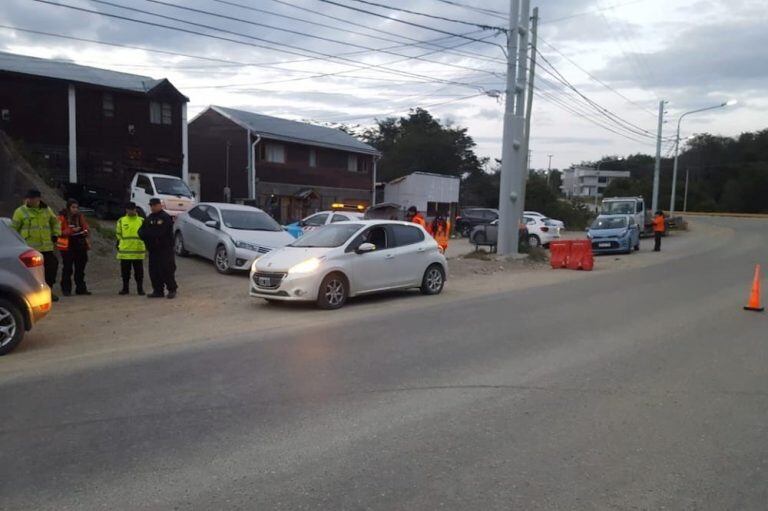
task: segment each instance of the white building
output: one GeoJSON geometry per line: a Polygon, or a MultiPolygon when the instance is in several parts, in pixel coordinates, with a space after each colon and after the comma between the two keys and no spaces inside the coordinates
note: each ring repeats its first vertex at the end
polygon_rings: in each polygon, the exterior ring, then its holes
{"type": "Polygon", "coordinates": [[[596,193],[602,196],[604,190],[608,185],[612,181],[619,178],[630,178],[630,171],[621,171],[606,169],[597,170],[592,168],[571,168],[563,171],[561,190],[568,198],[577,197],[595,197],[596,193]]]}
{"type": "Polygon", "coordinates": [[[430,217],[438,213],[454,216],[458,207],[460,183],[460,177],[424,172],[415,172],[406,176],[401,177],[387,183],[384,188],[384,202],[399,204],[405,208],[416,206],[418,210],[430,217]]]}

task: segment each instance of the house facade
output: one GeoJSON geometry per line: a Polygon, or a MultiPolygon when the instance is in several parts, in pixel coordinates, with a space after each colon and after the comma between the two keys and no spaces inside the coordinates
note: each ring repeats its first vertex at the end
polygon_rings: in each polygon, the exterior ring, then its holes
{"type": "Polygon", "coordinates": [[[561,190],[565,196],[569,198],[576,197],[590,197],[594,198],[597,195],[602,196],[605,188],[615,179],[630,177],[630,171],[621,171],[605,169],[598,170],[591,168],[570,168],[563,171],[561,190]]]}
{"type": "Polygon", "coordinates": [[[223,107],[209,106],[189,123],[190,157],[190,173],[199,179],[201,200],[212,201],[249,203],[265,210],[284,223],[296,220],[316,211],[330,208],[333,203],[368,206],[371,202],[377,154],[374,148],[339,130],[223,107]]]}
{"type": "Polygon", "coordinates": [[[91,186],[109,188],[124,187],[138,169],[187,177],[187,99],[167,80],[111,71],[63,62],[0,52],[0,129],[20,145],[23,151],[35,160],[35,166],[46,170],[51,181],[58,183],[87,183],[91,186]]]}

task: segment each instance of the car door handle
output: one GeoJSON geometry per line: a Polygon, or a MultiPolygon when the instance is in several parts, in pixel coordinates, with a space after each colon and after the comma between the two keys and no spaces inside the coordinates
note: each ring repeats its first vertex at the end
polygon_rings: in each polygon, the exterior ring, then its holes
{"type": "Polygon", "coordinates": [[[386,259],[389,260],[394,259],[394,254],[388,254],[387,256],[386,254],[386,259]]]}
{"type": "Polygon", "coordinates": [[[423,247],[420,248],[419,247],[417,251],[420,252],[424,252],[425,250],[425,248],[423,247]]]}

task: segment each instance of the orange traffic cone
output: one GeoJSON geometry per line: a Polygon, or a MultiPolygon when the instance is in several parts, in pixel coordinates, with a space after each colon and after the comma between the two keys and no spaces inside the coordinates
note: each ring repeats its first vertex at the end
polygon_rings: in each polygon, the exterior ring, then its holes
{"type": "Polygon", "coordinates": [[[749,301],[747,306],[743,307],[746,310],[756,311],[761,312],[765,310],[760,303],[760,266],[761,265],[757,264],[755,270],[754,278],[753,282],[749,301]]]}

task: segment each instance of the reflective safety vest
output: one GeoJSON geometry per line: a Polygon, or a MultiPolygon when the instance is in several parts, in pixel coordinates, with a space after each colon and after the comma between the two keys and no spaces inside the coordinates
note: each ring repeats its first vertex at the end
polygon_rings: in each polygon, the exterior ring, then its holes
{"type": "Polygon", "coordinates": [[[137,216],[126,216],[120,218],[116,224],[116,235],[118,242],[118,248],[117,259],[122,260],[144,260],[146,251],[144,243],[139,237],[138,232],[144,221],[143,217],[137,216]]]}
{"type": "Polygon", "coordinates": [[[429,230],[432,235],[443,253],[447,250],[450,237],[450,222],[447,220],[443,226],[438,225],[436,229],[432,232],[431,225],[429,230]]]}
{"type": "Polygon", "coordinates": [[[15,210],[12,219],[12,227],[22,236],[29,246],[41,252],[50,252],[54,250],[54,243],[51,237],[61,235],[61,230],[59,220],[50,208],[46,206],[42,207],[34,208],[23,205],[15,210]]]}
{"type": "Polygon", "coordinates": [[[663,216],[659,215],[656,215],[653,221],[653,231],[655,232],[659,232],[663,233],[664,232],[666,227],[665,224],[665,220],[663,216]]]}

